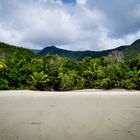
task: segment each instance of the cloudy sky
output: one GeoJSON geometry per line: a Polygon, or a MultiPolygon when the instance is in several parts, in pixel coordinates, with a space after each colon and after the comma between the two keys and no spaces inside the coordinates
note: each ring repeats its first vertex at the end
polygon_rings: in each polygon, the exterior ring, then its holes
{"type": "Polygon", "coordinates": [[[0,0],[0,41],[12,44],[29,48],[40,49],[45,47],[49,45],[55,45],[61,48],[73,50],[101,50],[114,48],[120,45],[129,44],[136,40],[136,39],[140,38],[140,0],[0,0]]]}

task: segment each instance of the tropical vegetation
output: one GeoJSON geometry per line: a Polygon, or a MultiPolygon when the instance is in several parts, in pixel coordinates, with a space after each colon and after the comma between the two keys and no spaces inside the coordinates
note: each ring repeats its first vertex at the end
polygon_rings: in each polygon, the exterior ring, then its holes
{"type": "Polygon", "coordinates": [[[140,53],[138,53],[132,57],[125,59],[121,53],[117,52],[111,53],[109,55],[98,57],[100,58],[85,57],[78,61],[76,61],[70,58],[65,57],[61,57],[57,55],[52,55],[42,56],[35,54],[30,50],[9,45],[4,43],[0,43],[0,90],[26,90],[24,89],[32,90],[37,90],[62,91],[82,89],[92,88],[105,89],[120,88],[131,89],[135,89],[140,90],[140,53]]]}

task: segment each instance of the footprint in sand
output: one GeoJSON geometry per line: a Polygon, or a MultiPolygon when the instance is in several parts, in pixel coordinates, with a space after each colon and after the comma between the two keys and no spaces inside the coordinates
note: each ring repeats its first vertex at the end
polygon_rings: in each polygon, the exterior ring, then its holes
{"type": "Polygon", "coordinates": [[[32,122],[31,125],[40,125],[42,123],[40,122],[32,122]]]}
{"type": "Polygon", "coordinates": [[[134,135],[132,132],[132,131],[129,130],[128,132],[131,136],[135,136],[134,135]]]}

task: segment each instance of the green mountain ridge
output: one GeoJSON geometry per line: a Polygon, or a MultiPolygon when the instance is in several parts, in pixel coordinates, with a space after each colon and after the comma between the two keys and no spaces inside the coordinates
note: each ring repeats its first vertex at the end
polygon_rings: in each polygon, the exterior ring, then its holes
{"type": "Polygon", "coordinates": [[[76,51],[66,50],[59,48],[58,48],[54,46],[50,46],[46,47],[38,53],[38,54],[42,56],[51,55],[60,55],[58,56],[68,57],[74,60],[80,60],[85,57],[88,56],[89,56],[93,58],[97,58],[103,56],[104,56],[115,53],[120,53],[125,57],[123,58],[128,58],[132,57],[138,53],[140,52],[140,39],[137,40],[133,43],[130,45],[121,46],[114,49],[107,50],[101,51],[76,51]]]}
{"type": "Polygon", "coordinates": [[[140,39],[137,40],[129,46],[124,49],[124,55],[129,58],[134,56],[135,55],[140,52],[140,39]]]}
{"type": "Polygon", "coordinates": [[[43,56],[52,55],[56,55],[64,57],[66,57],[70,58],[74,60],[80,60],[87,56],[89,56],[93,58],[97,58],[108,55],[118,55],[122,54],[125,59],[130,58],[134,56],[138,53],[140,53],[140,38],[130,45],[121,46],[114,49],[107,50],[101,51],[75,51],[67,50],[55,47],[56,46],[50,46],[43,48],[45,49],[40,50],[36,50],[32,49],[32,50],[29,49],[16,46],[7,44],[2,42],[0,42],[0,58],[4,58],[2,57],[9,59],[12,57],[16,56],[20,57],[20,53],[21,55],[22,56],[27,55],[32,57],[33,56],[38,55],[43,56]]]}

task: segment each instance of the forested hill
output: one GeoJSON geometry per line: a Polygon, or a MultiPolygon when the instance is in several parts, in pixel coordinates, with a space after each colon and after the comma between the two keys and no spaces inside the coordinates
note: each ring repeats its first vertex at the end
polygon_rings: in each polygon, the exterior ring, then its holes
{"type": "Polygon", "coordinates": [[[40,51],[38,54],[42,56],[51,55],[57,55],[65,57],[68,57],[74,60],[80,60],[85,57],[88,56],[93,57],[91,58],[96,58],[101,56],[106,55],[110,52],[108,51],[97,52],[95,51],[73,51],[61,49],[54,46],[50,46],[48,47],[47,47],[40,51]]]}
{"type": "Polygon", "coordinates": [[[11,59],[16,57],[21,58],[28,56],[31,57],[35,56],[35,55],[31,50],[19,47],[12,45],[11,45],[4,43],[0,42],[0,59],[11,59]]]}
{"type": "Polygon", "coordinates": [[[137,53],[140,53],[140,39],[137,40],[129,46],[127,47],[125,47],[124,51],[123,51],[125,56],[128,58],[135,56],[137,53]]]}
{"type": "Polygon", "coordinates": [[[54,46],[50,46],[45,48],[38,53],[38,54],[43,56],[50,55],[57,55],[65,57],[68,57],[74,60],[80,60],[85,57],[88,56],[93,57],[91,58],[95,58],[103,56],[114,53],[121,53],[121,56],[122,54],[124,58],[128,58],[132,57],[138,53],[140,52],[140,39],[138,40],[137,40],[133,43],[131,45],[121,46],[114,49],[102,51],[73,51],[61,49],[54,46]]]}
{"type": "Polygon", "coordinates": [[[9,58],[13,57],[17,55],[17,56],[22,58],[23,56],[27,56],[27,55],[31,57],[36,55],[37,54],[42,55],[40,56],[52,55],[56,55],[64,57],[66,57],[70,58],[74,60],[80,60],[87,56],[89,56],[93,58],[98,58],[102,56],[111,55],[116,57],[117,54],[117,57],[123,57],[123,59],[125,59],[130,58],[134,56],[138,53],[140,53],[140,39],[138,40],[137,40],[133,43],[131,45],[121,46],[114,49],[102,51],[73,51],[61,49],[54,46],[47,47],[40,51],[38,50],[31,50],[19,47],[18,47],[4,43],[0,42],[0,58],[5,57],[5,58],[9,58]]]}
{"type": "MultiPolygon", "coordinates": [[[[90,57],[86,57],[79,61],[75,61],[69,58],[65,57],[61,57],[57,55],[40,56],[35,54],[30,50],[10,45],[4,43],[0,43],[0,90],[21,90],[25,89],[30,90],[50,90],[61,91],[82,89],[97,88],[106,89],[117,88],[136,89],[140,90],[140,52],[138,55],[140,41],[138,40],[129,46],[123,46],[118,48],[112,51],[109,55],[94,59],[90,57]],[[122,52],[129,58],[128,59],[124,59],[122,52]],[[129,57],[133,55],[134,57],[129,57]]],[[[58,48],[52,47],[51,48],[57,49],[58,48]]]]}

